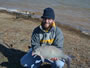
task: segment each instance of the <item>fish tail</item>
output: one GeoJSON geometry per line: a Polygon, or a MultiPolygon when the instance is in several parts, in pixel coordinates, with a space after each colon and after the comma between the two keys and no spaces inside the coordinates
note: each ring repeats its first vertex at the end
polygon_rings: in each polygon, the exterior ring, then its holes
{"type": "Polygon", "coordinates": [[[70,59],[72,58],[67,55],[64,55],[64,58],[62,59],[65,59],[65,63],[67,64],[67,68],[70,68],[70,64],[72,59],[70,59]]]}

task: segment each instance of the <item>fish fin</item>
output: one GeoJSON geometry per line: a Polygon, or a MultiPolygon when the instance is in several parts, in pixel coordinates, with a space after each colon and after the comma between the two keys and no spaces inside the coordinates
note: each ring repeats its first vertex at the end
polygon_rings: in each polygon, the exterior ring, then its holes
{"type": "Polygon", "coordinates": [[[63,60],[64,58],[66,65],[67,63],[67,68],[70,68],[70,64],[72,59],[71,60],[71,56],[70,58],[69,56],[64,54],[62,57],[63,60]]]}
{"type": "Polygon", "coordinates": [[[67,68],[70,68],[70,63],[71,65],[72,58],[75,58],[75,56],[67,56],[67,59],[65,61],[67,65],[67,68]]]}

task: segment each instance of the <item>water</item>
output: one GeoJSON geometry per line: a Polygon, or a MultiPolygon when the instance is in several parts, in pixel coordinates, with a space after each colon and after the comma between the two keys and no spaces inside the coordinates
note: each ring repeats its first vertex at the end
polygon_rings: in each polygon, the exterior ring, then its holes
{"type": "Polygon", "coordinates": [[[55,9],[56,19],[54,19],[62,24],[68,25],[80,30],[84,33],[89,34],[90,36],[90,0],[0,0],[0,7],[2,7],[12,9],[17,9],[29,11],[29,10],[32,11],[37,11],[42,13],[44,8],[49,7],[51,7],[55,9]]]}

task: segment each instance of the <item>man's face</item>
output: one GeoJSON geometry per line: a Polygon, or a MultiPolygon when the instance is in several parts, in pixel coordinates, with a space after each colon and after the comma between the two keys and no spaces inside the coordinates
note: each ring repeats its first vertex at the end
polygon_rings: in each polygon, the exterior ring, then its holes
{"type": "Polygon", "coordinates": [[[42,26],[44,29],[48,29],[51,28],[54,21],[53,19],[43,18],[42,21],[42,26]]]}

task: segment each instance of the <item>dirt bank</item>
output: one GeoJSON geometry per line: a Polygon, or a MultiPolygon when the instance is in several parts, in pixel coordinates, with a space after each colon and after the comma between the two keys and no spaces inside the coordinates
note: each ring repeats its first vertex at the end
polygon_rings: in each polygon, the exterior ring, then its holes
{"type": "MultiPolygon", "coordinates": [[[[18,18],[17,20],[15,15],[11,15],[7,13],[0,12],[0,68],[21,68],[20,63],[19,65],[19,60],[28,50],[28,46],[30,46],[31,35],[33,30],[36,26],[40,24],[40,22],[35,20],[36,21],[29,19],[18,18]]],[[[90,68],[90,37],[82,34],[82,33],[79,32],[81,31],[76,31],[70,28],[64,26],[58,25],[62,30],[64,34],[64,51],[68,54],[75,56],[77,58],[72,59],[71,68],[90,68]]]]}

